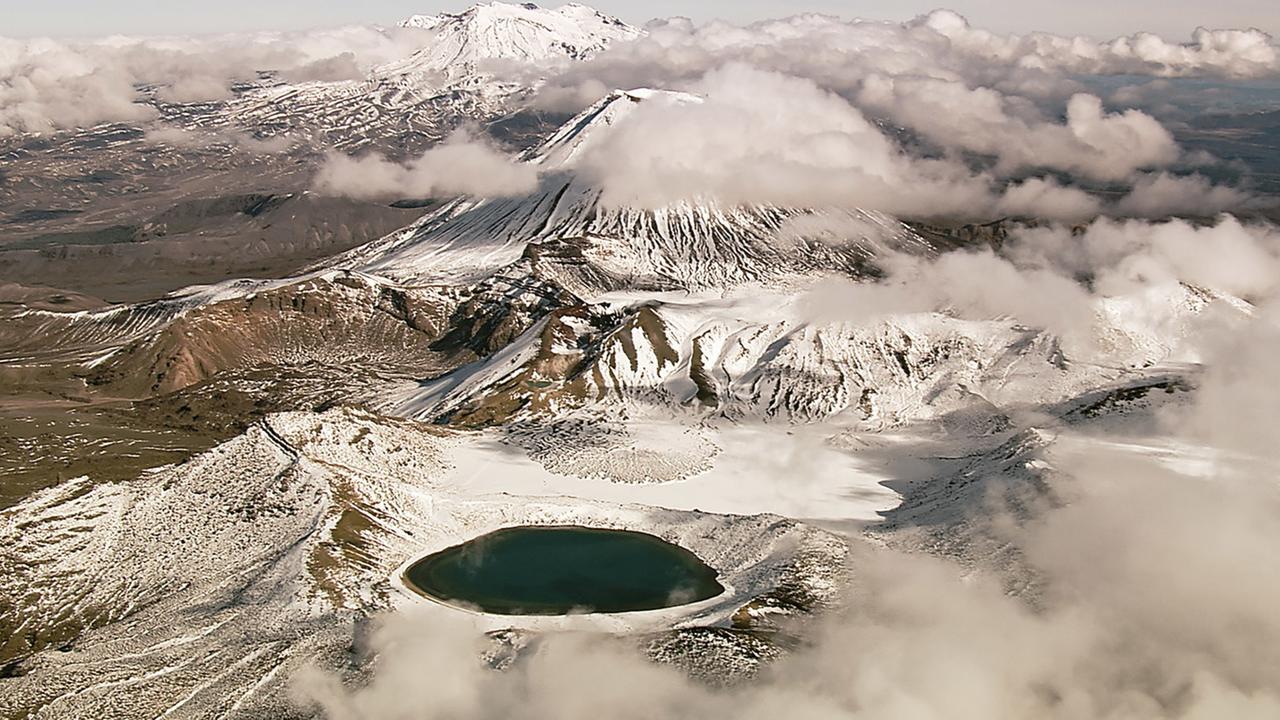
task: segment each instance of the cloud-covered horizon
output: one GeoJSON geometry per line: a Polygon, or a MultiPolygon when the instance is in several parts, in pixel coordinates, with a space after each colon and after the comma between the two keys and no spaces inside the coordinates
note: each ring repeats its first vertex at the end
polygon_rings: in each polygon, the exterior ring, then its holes
{"type": "MultiPolygon", "coordinates": [[[[1201,153],[1186,153],[1161,118],[1124,102],[1128,95],[1105,96],[1079,82],[1087,73],[1124,73],[1157,80],[1173,77],[1280,77],[1280,55],[1269,38],[1254,31],[1200,31],[1190,43],[1172,43],[1144,33],[1103,43],[1043,34],[997,35],[973,27],[952,11],[937,11],[902,24],[806,15],[740,26],[717,22],[696,26],[679,18],[653,22],[639,40],[616,43],[593,58],[551,70],[515,67],[497,69],[501,78],[535,86],[534,108],[576,113],[615,89],[647,87],[691,92],[705,98],[701,104],[648,102],[613,127],[577,165],[599,184],[606,204],[651,207],[696,199],[811,207],[864,207],[915,217],[1035,217],[1084,221],[1101,213],[1148,218],[1176,214],[1207,216],[1265,206],[1247,187],[1218,186],[1204,174],[1218,161],[1201,153]]],[[[1154,85],[1143,91],[1145,99],[1160,90],[1154,85]]]]}
{"type": "Polygon", "coordinates": [[[739,26],[719,21],[696,25],[683,18],[658,19],[646,25],[646,35],[628,43],[619,43],[594,57],[569,67],[542,90],[542,107],[578,109],[607,89],[637,87],[675,88],[716,66],[736,61],[812,79],[824,87],[851,97],[869,76],[961,82],[971,89],[986,87],[1010,95],[1062,101],[1082,89],[1071,76],[1131,76],[1158,78],[1260,78],[1280,75],[1280,48],[1269,35],[1258,30],[1196,29],[1190,42],[1173,42],[1146,32],[1104,41],[1045,33],[1003,35],[972,27],[964,17],[950,10],[938,10],[902,23],[843,19],[825,15],[796,15],[739,26]]]}
{"type": "Polygon", "coordinates": [[[1205,215],[1243,207],[1251,200],[1246,192],[1214,186],[1203,177],[1164,172],[1181,158],[1182,151],[1160,122],[1136,110],[1107,113],[1098,97],[1081,93],[1071,97],[1064,120],[1008,112],[992,94],[961,90],[962,97],[912,89],[891,100],[894,90],[883,88],[878,104],[918,105],[901,114],[916,116],[910,127],[953,154],[912,154],[852,102],[810,80],[735,62],[715,69],[686,86],[701,102],[671,101],[661,94],[645,101],[592,139],[575,164],[601,186],[605,204],[658,207],[700,197],[731,205],[766,204],[794,207],[865,207],[913,217],[1013,215],[1084,220],[1103,212],[1143,216],[1167,214],[1174,210],[1205,215]],[[1018,178],[1027,170],[1056,173],[1081,180],[1127,183],[1133,192],[1114,205],[1050,178],[1018,178]],[[978,153],[995,159],[981,170],[956,153],[978,153]],[[974,93],[990,99],[991,103],[970,102],[974,93]]]}
{"type": "MultiPolygon", "coordinates": [[[[1184,150],[1152,107],[1170,77],[1280,78],[1280,52],[1270,37],[1253,30],[1196,30],[1190,42],[1175,43],[1144,32],[1104,42],[1042,33],[1003,35],[981,30],[953,11],[939,10],[899,24],[802,15],[737,26],[718,21],[697,25],[679,18],[653,21],[640,39],[616,43],[586,61],[542,67],[500,63],[486,70],[533,90],[533,108],[577,112],[615,88],[655,87],[695,92],[707,100],[699,105],[648,103],[623,121],[579,166],[599,181],[606,203],[653,206],[702,197],[723,202],[870,208],[915,217],[1038,217],[1056,220],[1086,220],[1101,214],[1142,217],[1201,215],[1255,209],[1267,205],[1246,187],[1219,186],[1209,178],[1216,159],[1184,150]],[[1119,74],[1137,79],[1111,94],[1091,90],[1081,79],[1119,74]]],[[[430,40],[431,32],[351,26],[333,30],[185,38],[108,38],[78,41],[0,39],[0,136],[122,122],[142,125],[151,140],[198,145],[206,131],[161,124],[143,92],[165,103],[219,103],[232,97],[231,83],[269,69],[292,82],[342,82],[366,78],[371,69],[406,56],[430,40]]],[[[450,171],[430,171],[421,159],[400,163],[384,160],[375,145],[358,159],[329,152],[316,180],[318,189],[336,194],[381,197],[450,193],[505,195],[530,189],[533,171],[502,160],[490,146],[468,155],[454,146],[450,171]],[[426,178],[447,176],[492,182],[428,182],[426,178]]],[[[222,139],[247,152],[273,152],[308,142],[304,134],[264,144],[247,142],[254,128],[223,131],[222,139]]]]}
{"type": "MultiPolygon", "coordinates": [[[[726,206],[765,205],[807,208],[864,208],[915,218],[987,219],[1004,216],[1080,222],[1101,215],[1157,218],[1175,214],[1206,217],[1264,206],[1266,201],[1238,188],[1218,185],[1184,165],[1186,155],[1159,121],[1135,109],[1107,112],[1098,96],[1082,93],[1071,96],[1064,119],[1015,110],[995,93],[959,89],[960,95],[906,89],[891,102],[919,106],[903,113],[920,117],[911,127],[947,152],[931,154],[911,151],[851,101],[811,80],[735,62],[714,68],[684,87],[693,94],[653,93],[641,101],[625,100],[626,110],[607,124],[593,123],[567,167],[598,189],[604,206],[658,208],[686,202],[712,202],[726,206]],[[1110,198],[1085,190],[1101,181],[1113,190],[1110,198]],[[975,166],[975,153],[992,159],[975,166]],[[974,94],[991,102],[968,102],[974,94]]],[[[437,156],[436,150],[408,163],[395,163],[374,154],[356,158],[331,153],[313,184],[321,192],[369,198],[469,194],[481,197],[525,194],[533,190],[541,165],[520,162],[472,136],[462,142],[452,139],[439,149],[472,144],[484,151],[437,156]]],[[[589,121],[590,109],[570,125],[589,121]]]]}
{"type": "MultiPolygon", "coordinates": [[[[867,73],[950,81],[964,79],[972,90],[981,87],[1029,95],[1062,94],[1070,89],[1069,75],[1254,78],[1280,74],[1280,48],[1260,30],[1197,29],[1189,42],[1173,42],[1145,32],[1104,42],[1045,33],[1003,35],[976,28],[954,11],[940,10],[900,24],[803,15],[737,26],[718,21],[696,26],[681,17],[652,21],[637,41],[617,43],[599,57],[574,65],[545,88],[541,102],[548,107],[583,107],[607,90],[647,86],[669,87],[734,60],[817,80],[824,87],[847,91],[867,73]]],[[[405,57],[429,41],[430,33],[402,28],[353,26],[301,32],[268,32],[191,37],[107,37],[94,39],[0,38],[0,133],[45,132],[112,121],[146,120],[146,108],[134,105],[137,86],[160,86],[160,98],[179,103],[226,99],[231,81],[252,78],[258,71],[274,71],[296,81],[361,79],[373,67],[405,57]]]]}

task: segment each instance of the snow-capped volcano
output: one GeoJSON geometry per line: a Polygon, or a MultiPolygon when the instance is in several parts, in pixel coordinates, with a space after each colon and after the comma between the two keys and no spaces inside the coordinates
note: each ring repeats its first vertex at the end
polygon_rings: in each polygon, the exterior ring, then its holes
{"type": "Polygon", "coordinates": [[[545,171],[569,169],[578,158],[582,149],[591,141],[596,140],[608,134],[609,128],[625,118],[642,103],[649,102],[673,104],[700,103],[703,98],[689,93],[644,88],[616,91],[597,102],[565,124],[542,144],[525,154],[524,159],[539,164],[545,171]]]}
{"type": "Polygon", "coordinates": [[[423,46],[408,57],[374,68],[364,80],[279,85],[250,94],[232,105],[226,119],[238,125],[276,132],[319,131],[337,146],[358,147],[386,137],[439,140],[462,121],[485,121],[513,111],[556,66],[584,59],[616,42],[637,38],[643,32],[616,18],[575,3],[551,10],[528,3],[519,5],[495,2],[477,5],[461,13],[410,17],[402,26],[423,29],[423,46]]]}
{"type": "Polygon", "coordinates": [[[570,4],[554,9],[540,7],[532,3],[514,4],[494,2],[478,4],[458,14],[415,15],[399,24],[403,27],[431,30],[437,34],[430,44],[404,61],[403,65],[423,69],[432,69],[452,74],[474,70],[477,65],[489,60],[511,60],[529,63],[538,63],[561,58],[582,59],[607,47],[610,42],[638,37],[642,32],[616,18],[579,4],[570,4]]]}

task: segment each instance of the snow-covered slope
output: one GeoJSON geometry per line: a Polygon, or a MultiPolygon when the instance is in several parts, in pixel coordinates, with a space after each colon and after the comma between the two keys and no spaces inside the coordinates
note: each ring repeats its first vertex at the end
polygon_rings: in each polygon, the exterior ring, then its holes
{"type": "Polygon", "coordinates": [[[1087,352],[1068,354],[1053,334],[1006,319],[967,320],[936,312],[872,316],[857,322],[806,317],[803,289],[750,286],[728,293],[667,294],[633,293],[608,297],[601,304],[556,310],[500,353],[407,392],[392,407],[400,413],[470,425],[504,424],[519,418],[558,418],[584,407],[609,413],[659,412],[670,417],[815,422],[839,416],[862,429],[874,430],[941,418],[959,431],[984,433],[1002,426],[1009,408],[1048,405],[1111,382],[1135,370],[1183,360],[1180,343],[1212,299],[1193,287],[1179,286],[1122,300],[1132,313],[1158,323],[1161,333],[1138,329],[1130,316],[1115,315],[1116,299],[1099,299],[1092,331],[1099,343],[1087,352]]]}
{"type": "Polygon", "coordinates": [[[399,72],[441,72],[452,78],[474,72],[484,63],[495,60],[509,60],[532,64],[561,59],[582,59],[602,50],[612,41],[639,37],[640,31],[613,17],[576,3],[568,4],[555,9],[543,8],[531,3],[511,4],[500,2],[480,3],[458,14],[415,15],[400,23],[402,27],[430,30],[436,34],[432,42],[409,58],[382,68],[384,75],[399,72]]]}
{"type": "Polygon", "coordinates": [[[422,556],[498,528],[530,524],[577,524],[648,532],[689,548],[717,570],[727,592],[708,601],[650,612],[552,617],[473,617],[482,628],[563,625],[627,631],[725,625],[738,609],[783,586],[815,603],[831,600],[846,552],[846,543],[828,532],[774,515],[734,516],[571,497],[477,493],[457,464],[468,437],[347,410],[277,415],[184,464],[157,469],[131,483],[96,485],[88,478],[73,479],[0,514],[0,651],[25,661],[7,667],[0,707],[3,717],[295,717],[287,691],[294,672],[348,652],[364,618],[406,602],[437,612],[458,612],[411,596],[399,581],[400,568],[422,556]]]}

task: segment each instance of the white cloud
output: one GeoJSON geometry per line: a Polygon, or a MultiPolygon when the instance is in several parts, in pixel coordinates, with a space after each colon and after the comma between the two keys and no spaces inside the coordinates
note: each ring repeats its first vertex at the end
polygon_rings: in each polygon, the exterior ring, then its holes
{"type": "Polygon", "coordinates": [[[441,144],[426,151],[419,157],[403,164],[389,160],[378,154],[353,157],[338,153],[330,153],[312,184],[320,192],[366,199],[380,198],[435,197],[462,195],[485,197],[516,195],[530,192],[536,187],[538,175],[535,165],[514,162],[510,157],[466,131],[458,131],[441,144]]]}
{"type": "Polygon", "coordinates": [[[740,26],[719,22],[697,25],[677,18],[647,25],[648,35],[631,42],[617,43],[588,62],[571,66],[543,92],[543,101],[560,109],[579,109],[600,95],[595,90],[634,87],[676,87],[730,61],[812,79],[824,87],[853,98],[866,78],[875,75],[901,80],[919,79],[958,82],[971,89],[986,88],[1005,95],[1029,98],[1039,103],[1062,103],[1081,89],[1071,76],[1092,75],[1263,77],[1280,74],[1280,51],[1266,34],[1253,30],[1198,30],[1190,43],[1173,43],[1147,33],[1105,41],[1048,34],[1000,35],[971,27],[966,19],[951,11],[941,10],[903,24],[845,19],[827,16],[801,15],[740,26]]]}
{"type": "Polygon", "coordinates": [[[996,157],[998,170],[1007,174],[1027,168],[1043,168],[1073,172],[1087,178],[1108,180],[1123,179],[1138,169],[1166,165],[1178,159],[1179,151],[1170,133],[1151,117],[1134,110],[1108,115],[1097,97],[1077,93],[1067,103],[1065,124],[1043,120],[1030,102],[1009,98],[991,88],[970,88],[957,81],[910,78],[897,80],[879,75],[867,76],[857,97],[858,103],[914,130],[941,146],[996,157]]]}
{"type": "Polygon", "coordinates": [[[1128,74],[1167,77],[1210,75],[1233,77],[1256,77],[1280,72],[1280,51],[1267,34],[1255,29],[1243,30],[1228,29],[1222,30],[1196,29],[1190,43],[1173,43],[1151,33],[1139,33],[1102,42],[1083,37],[1065,37],[1042,32],[1025,35],[1000,35],[971,27],[966,19],[952,11],[939,10],[912,22],[917,26],[929,29],[949,39],[960,53],[979,58],[984,57],[1029,68],[1049,69],[1068,73],[1109,75],[1128,74]]]}
{"type": "Polygon", "coordinates": [[[1050,140],[1038,148],[1040,155],[1051,157],[1052,161],[1039,160],[1034,153],[1023,162],[1037,162],[1080,173],[1088,177],[1107,179],[1122,179],[1138,169],[1166,165],[1177,159],[1179,151],[1170,134],[1156,120],[1136,110],[1130,110],[1115,114],[1106,114],[1100,100],[1093,96],[1081,94],[1071,97],[1067,107],[1067,130],[1071,141],[1059,145],[1050,140]]]}
{"type": "Polygon", "coordinates": [[[1196,216],[1211,216],[1228,210],[1238,210],[1250,204],[1252,199],[1247,193],[1231,187],[1216,185],[1201,175],[1179,176],[1166,173],[1143,176],[1135,182],[1131,192],[1118,202],[1116,208],[1121,214],[1143,217],[1155,218],[1173,215],[1196,216]]]}
{"type": "Polygon", "coordinates": [[[760,203],[802,207],[870,207],[887,211],[926,214],[966,213],[989,204],[987,183],[952,162],[910,159],[847,101],[805,80],[734,64],[707,74],[695,87],[705,99],[697,103],[667,101],[660,96],[644,102],[616,124],[586,152],[577,167],[601,185],[605,204],[655,207],[696,198],[712,199],[728,204],[760,203]]]}
{"type": "Polygon", "coordinates": [[[976,168],[962,156],[913,154],[846,99],[808,80],[733,62],[686,84],[701,100],[692,103],[657,93],[605,128],[600,128],[575,160],[576,167],[601,187],[606,205],[656,207],[702,199],[729,205],[756,204],[818,208],[866,208],[912,217],[989,218],[1005,214],[1051,220],[1088,220],[1111,209],[1099,197],[1051,178],[1033,177],[1009,183],[1003,175],[1028,166],[1057,170],[1069,178],[1124,180],[1136,186],[1117,209],[1129,215],[1168,206],[1173,212],[1216,211],[1238,207],[1243,193],[1198,179],[1146,174],[1140,168],[1172,162],[1180,152],[1165,129],[1143,113],[1105,114],[1097,97],[1079,94],[1071,99],[1064,124],[1039,119],[1033,107],[1007,107],[998,94],[935,81],[913,84],[908,92],[896,94],[891,80],[880,83],[886,97],[938,144],[999,157],[995,168],[976,168]]]}
{"type": "Polygon", "coordinates": [[[813,286],[799,299],[795,309],[801,319],[811,322],[864,322],[903,313],[946,312],[956,317],[979,320],[1013,318],[1024,324],[1045,329],[1078,346],[1088,341],[1094,318],[1091,293],[1072,280],[1051,268],[1020,267],[988,250],[945,253],[935,259],[883,252],[876,260],[887,276],[878,282],[858,282],[843,278],[829,278],[813,286]]]}
{"type": "Polygon", "coordinates": [[[996,203],[996,211],[1002,215],[1053,220],[1081,220],[1096,217],[1103,207],[1100,200],[1077,188],[1064,187],[1052,179],[1031,178],[1022,182],[1010,185],[996,203]]]}
{"type": "Polygon", "coordinates": [[[85,55],[67,50],[64,46],[49,40],[34,40],[23,43],[0,38],[0,136],[23,132],[37,132],[60,128],[91,125],[106,121],[131,121],[150,118],[153,111],[135,103],[134,78],[126,68],[110,63],[97,63],[85,55]]]}
{"type": "Polygon", "coordinates": [[[1082,234],[1056,227],[1024,229],[1018,233],[1008,250],[1021,265],[1051,267],[1070,277],[1091,277],[1097,293],[1120,296],[1137,288],[1159,284],[1184,282],[1254,300],[1274,296],[1280,281],[1280,231],[1268,224],[1247,225],[1232,217],[1225,216],[1212,225],[1196,225],[1179,219],[1156,223],[1134,220],[1120,221],[1100,219],[1088,226],[1082,234]]]}
{"type": "MultiPolygon", "coordinates": [[[[1135,298],[1131,312],[1151,312],[1153,324],[1168,310],[1165,298],[1183,296],[1176,286],[1186,284],[1264,304],[1280,296],[1280,230],[1269,224],[1247,225],[1226,215],[1212,225],[1200,226],[1183,221],[1152,222],[1097,219],[1087,225],[1012,226],[997,251],[987,248],[948,252],[935,257],[898,253],[886,247],[878,248],[874,261],[884,275],[876,282],[859,282],[840,277],[826,279],[809,288],[792,307],[799,321],[824,323],[841,322],[863,323],[902,313],[943,312],[970,320],[1013,319],[1026,326],[1045,329],[1057,337],[1068,358],[1099,360],[1108,350],[1109,315],[1099,313],[1099,298],[1135,298]],[[1143,297],[1152,298],[1153,306],[1145,307],[1143,297]]],[[[1218,343],[1217,336],[1210,332],[1220,317],[1206,312],[1183,348],[1187,357],[1199,357],[1218,343]]],[[[838,237],[858,234],[857,228],[833,225],[814,228],[838,237]]],[[[1221,319],[1238,318],[1239,312],[1224,312],[1221,319]]],[[[1223,327],[1234,328],[1234,319],[1223,327]]]]}
{"type": "MultiPolygon", "coordinates": [[[[627,159],[601,171],[618,190],[645,204],[691,195],[708,186],[730,198],[809,204],[858,202],[892,212],[916,214],[920,196],[932,193],[938,200],[934,215],[967,210],[972,217],[1009,212],[1058,219],[1085,218],[1110,209],[1072,185],[1137,184],[1136,192],[1117,211],[1147,214],[1174,183],[1158,173],[1205,159],[1182,151],[1167,128],[1140,109],[1111,110],[1077,81],[1082,74],[1123,72],[1150,77],[1198,75],[1259,77],[1280,73],[1273,45],[1255,32],[1198,32],[1196,42],[1179,46],[1145,34],[1106,42],[1049,35],[1003,36],[975,29],[955,13],[940,11],[901,25],[809,15],[766,21],[742,27],[717,21],[699,26],[680,20],[652,22],[645,37],[615,45],[590,60],[569,67],[540,90],[535,105],[558,110],[578,109],[611,88],[658,87],[708,94],[708,106],[678,108],[666,142],[681,145],[680,157],[700,160],[682,167],[676,153],[644,152],[638,123],[620,132],[636,144],[616,143],[627,159]],[[729,76],[742,66],[801,80],[848,101],[849,109],[829,100],[812,109],[827,114],[808,124],[796,116],[770,130],[768,110],[749,128],[742,117],[753,110],[744,98],[736,121],[727,118],[729,76]],[[799,146],[820,137],[843,139],[843,148],[805,154],[799,146]],[[1048,172],[1060,178],[1023,180],[1002,191],[998,180],[1048,172]],[[626,166],[643,167],[650,176],[623,183],[618,177],[626,166]],[[869,126],[892,141],[869,140],[868,131],[850,132],[854,122],[869,126]],[[700,127],[701,121],[722,123],[718,138],[700,127]],[[750,148],[733,156],[731,135],[750,148]],[[796,137],[783,137],[781,126],[789,124],[796,137]]],[[[777,103],[783,116],[799,101],[793,85],[762,81],[751,102],[761,105],[777,103]]],[[[1198,204],[1231,210],[1240,191],[1208,186],[1198,204]]],[[[648,141],[657,142],[659,121],[652,121],[648,141]]]]}
{"type": "MultiPolygon", "coordinates": [[[[1110,111],[1096,96],[1083,92],[1078,76],[1121,72],[1156,78],[1179,76],[1259,77],[1280,74],[1275,45],[1257,31],[1198,31],[1191,42],[1178,45],[1145,33],[1105,42],[1045,34],[999,35],[974,28],[953,12],[939,11],[906,23],[883,23],[804,15],[740,26],[716,22],[698,26],[679,18],[652,22],[645,37],[615,44],[590,60],[570,64],[540,90],[534,104],[558,110],[577,109],[613,88],[658,87],[714,93],[707,107],[681,109],[666,143],[680,146],[680,154],[710,161],[705,171],[683,162],[674,149],[629,153],[621,163],[652,164],[655,176],[622,181],[622,168],[598,168],[612,182],[611,202],[629,194],[644,204],[697,194],[705,181],[717,195],[744,201],[760,198],[791,204],[852,204],[917,215],[1012,213],[1062,219],[1088,216],[1096,203],[1073,188],[1076,180],[1137,184],[1116,211],[1145,216],[1184,206],[1200,213],[1236,208],[1241,192],[1143,172],[1191,162],[1158,121],[1138,110],[1110,111]],[[800,101],[825,114],[811,130],[797,112],[784,124],[749,106],[800,101]],[[752,99],[750,87],[734,92],[725,86],[743,66],[811,83],[804,92],[796,82],[764,81],[752,99]],[[721,138],[695,124],[730,119],[721,138]],[[726,147],[735,133],[752,148],[736,153],[726,147]],[[904,135],[925,140],[925,148],[898,142],[904,135]],[[1024,176],[1043,172],[1057,173],[1058,181],[1024,176]],[[974,165],[974,155],[992,159],[988,165],[974,165]],[[837,97],[814,100],[820,90],[837,97]],[[1021,180],[1005,190],[1006,178],[1021,180]]],[[[363,76],[374,65],[402,58],[431,40],[429,32],[354,27],[302,33],[264,33],[196,38],[112,38],[78,41],[0,39],[0,135],[154,118],[151,107],[137,103],[136,85],[155,85],[158,98],[175,102],[212,102],[230,97],[230,82],[273,68],[289,81],[338,80],[363,76]]],[[[507,65],[492,70],[515,81],[531,82],[548,69],[507,65]]],[[[366,160],[362,170],[385,185],[395,184],[392,169],[366,160]]],[[[659,139],[657,126],[642,131],[637,122],[625,133],[659,139]]]]}

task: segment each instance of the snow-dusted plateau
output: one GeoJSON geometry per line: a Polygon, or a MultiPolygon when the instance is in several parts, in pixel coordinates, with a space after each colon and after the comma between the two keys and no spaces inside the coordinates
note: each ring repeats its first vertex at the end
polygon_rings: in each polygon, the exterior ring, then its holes
{"type": "MultiPolygon", "coordinates": [[[[1277,705],[1276,564],[1253,565],[1260,541],[1277,540],[1272,359],[1280,247],[1273,193],[1276,109],[1178,114],[1178,96],[1227,77],[1270,99],[1280,70],[1276,45],[1243,31],[1207,31],[1185,46],[1142,35],[1104,43],[1046,35],[994,36],[943,10],[901,25],[806,16],[743,27],[669,20],[638,28],[591,8],[490,2],[456,13],[411,16],[398,27],[315,38],[259,38],[237,49],[259,65],[210,98],[177,81],[127,82],[132,100],[114,116],[36,127],[38,93],[0,128],[0,718],[413,718],[396,700],[440,704],[421,717],[584,717],[484,677],[555,685],[621,654],[658,716],[949,717],[1265,718],[1277,705]],[[532,524],[640,531],[693,552],[725,590],[709,599],[638,612],[501,615],[426,595],[405,574],[415,561],[498,530],[532,524]],[[1210,502],[1261,478],[1242,524],[1210,502]],[[1170,572],[1141,553],[1166,539],[1188,565],[1170,572]],[[1124,479],[1168,477],[1193,484],[1128,494],[1124,479]],[[1200,523],[1193,543],[1148,516],[1200,523]],[[1097,590],[1139,584],[1161,598],[1097,590]],[[1080,479],[1105,476],[1101,496],[1080,479]],[[326,56],[337,37],[355,49],[326,56]]],[[[601,715],[635,703],[600,669],[601,715]]],[[[146,57],[181,65],[167,44],[146,57]]]]}

